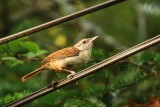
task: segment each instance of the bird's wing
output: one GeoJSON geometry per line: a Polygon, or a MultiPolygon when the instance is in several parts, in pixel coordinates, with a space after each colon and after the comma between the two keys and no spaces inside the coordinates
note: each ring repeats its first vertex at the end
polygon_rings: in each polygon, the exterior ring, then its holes
{"type": "Polygon", "coordinates": [[[55,52],[54,52],[45,58],[42,62],[42,64],[45,64],[51,61],[62,59],[69,57],[77,56],[79,54],[80,50],[74,47],[70,47],[66,48],[59,50],[55,52]]]}

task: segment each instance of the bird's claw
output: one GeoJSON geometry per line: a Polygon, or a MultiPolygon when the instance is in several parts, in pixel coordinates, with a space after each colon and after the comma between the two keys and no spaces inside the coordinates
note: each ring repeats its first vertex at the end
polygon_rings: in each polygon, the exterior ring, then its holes
{"type": "Polygon", "coordinates": [[[70,74],[66,77],[69,78],[73,78],[73,76],[77,73],[73,73],[71,74],[70,74]]]}

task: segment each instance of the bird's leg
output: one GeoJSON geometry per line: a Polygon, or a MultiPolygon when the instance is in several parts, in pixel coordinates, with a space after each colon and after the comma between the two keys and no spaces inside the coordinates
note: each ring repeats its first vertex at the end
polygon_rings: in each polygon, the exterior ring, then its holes
{"type": "Polygon", "coordinates": [[[54,81],[54,79],[51,83],[52,87],[54,87],[58,84],[60,80],[55,72],[52,72],[56,77],[58,80],[59,81],[54,81]]]}
{"type": "Polygon", "coordinates": [[[72,78],[76,73],[74,71],[65,69],[62,69],[62,70],[67,72],[70,73],[67,77],[68,78],[72,78]]]}
{"type": "Polygon", "coordinates": [[[59,81],[60,80],[56,73],[54,72],[52,72],[58,80],[59,81]]]}

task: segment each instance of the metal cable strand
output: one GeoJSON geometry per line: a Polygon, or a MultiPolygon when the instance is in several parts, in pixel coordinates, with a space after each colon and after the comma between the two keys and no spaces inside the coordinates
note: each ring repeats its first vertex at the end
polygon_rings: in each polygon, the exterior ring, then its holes
{"type": "Polygon", "coordinates": [[[160,35],[159,35],[157,36],[156,36],[146,41],[141,43],[126,50],[115,55],[100,62],[79,72],[74,75],[75,76],[71,79],[66,78],[62,80],[60,80],[59,84],[58,84],[54,87],[51,86],[51,85],[44,88],[31,94],[30,95],[25,97],[21,99],[6,105],[5,107],[12,107],[19,106],[32,101],[35,99],[39,98],[40,97],[48,94],[69,84],[74,82],[84,77],[101,69],[114,63],[124,59],[132,55],[137,53],[150,47],[159,43],[160,41],[160,35]]]}
{"type": "Polygon", "coordinates": [[[90,7],[80,11],[74,13],[63,17],[59,18],[43,24],[37,26],[26,30],[20,32],[9,36],[5,37],[1,39],[0,40],[0,44],[3,44],[16,39],[27,36],[28,35],[35,33],[48,28],[52,27],[65,22],[72,20],[85,15],[91,13],[92,13],[101,9],[102,9],[112,6],[121,2],[125,1],[127,0],[110,0],[108,1],[107,1],[103,3],[90,7]]]}
{"type": "MultiPolygon", "coordinates": [[[[101,9],[112,6],[113,5],[117,4],[121,2],[125,1],[127,0],[110,0],[108,1],[107,1],[103,3],[96,5],[78,12],[65,16],[57,19],[40,25],[26,30],[20,32],[9,36],[4,38],[1,38],[0,40],[0,44],[3,44],[16,39],[26,36],[30,34],[32,34],[37,32],[57,25],[74,19],[85,15],[91,13],[92,13],[101,9]]],[[[6,105],[4,106],[9,107],[7,106],[13,107],[22,105],[33,100],[49,93],[52,92],[52,91],[57,89],[58,88],[54,88],[50,85],[51,86],[48,86],[33,93],[21,99],[6,105]]],[[[66,79],[64,79],[60,81],[63,83],[69,81],[66,79]]]]}

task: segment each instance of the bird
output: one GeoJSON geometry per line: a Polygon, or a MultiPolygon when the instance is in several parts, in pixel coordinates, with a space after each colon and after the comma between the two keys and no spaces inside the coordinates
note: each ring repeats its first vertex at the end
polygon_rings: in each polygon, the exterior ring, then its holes
{"type": "Polygon", "coordinates": [[[94,36],[96,37],[89,38],[85,38],[78,41],[75,45],[65,48],[59,50],[54,52],[46,57],[42,62],[42,66],[28,74],[22,77],[22,81],[25,82],[32,77],[38,74],[42,71],[47,69],[52,70],[56,72],[63,73],[69,73],[69,75],[67,75],[67,78],[71,78],[77,73],[74,71],[69,69],[69,66],[78,64],[82,64],[89,61],[91,58],[91,54],[93,45],[93,41],[99,37],[100,36],[94,36]]]}

